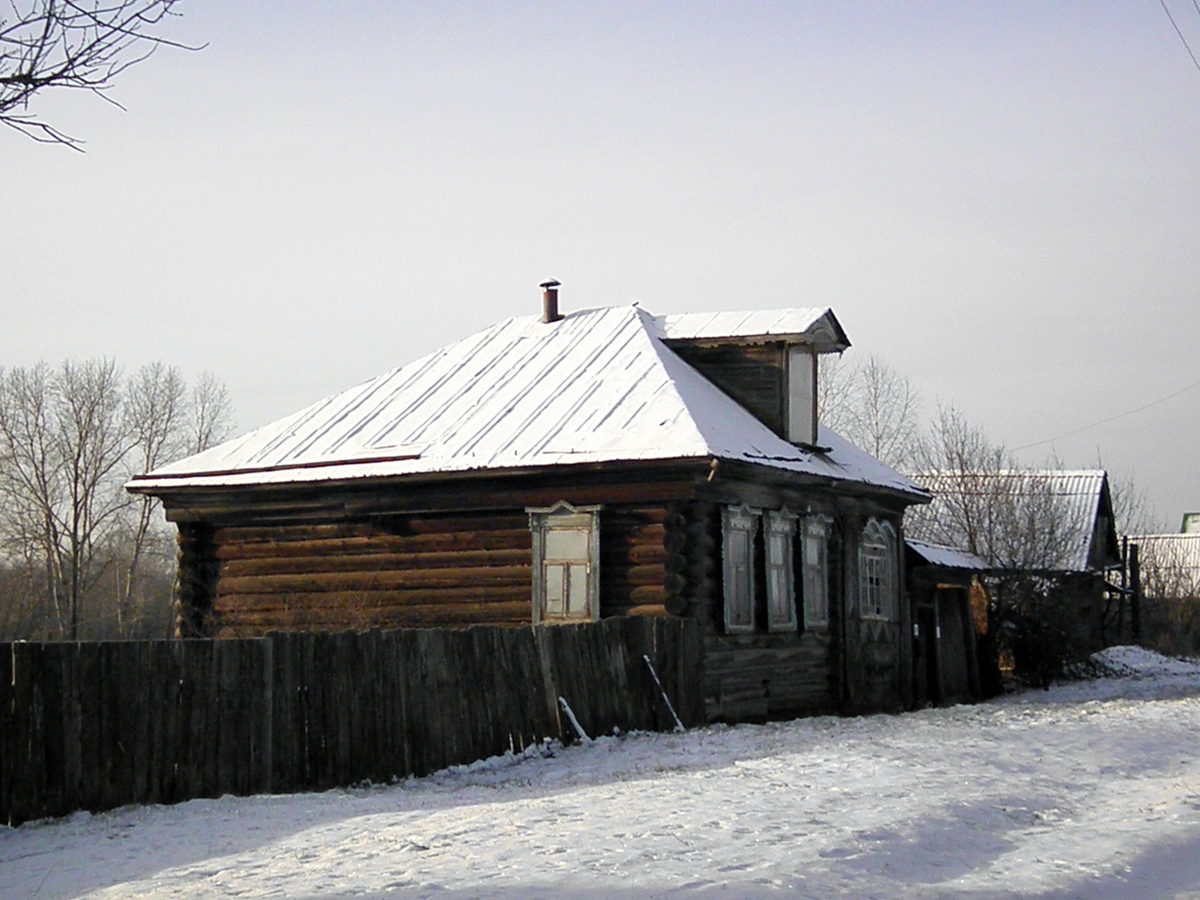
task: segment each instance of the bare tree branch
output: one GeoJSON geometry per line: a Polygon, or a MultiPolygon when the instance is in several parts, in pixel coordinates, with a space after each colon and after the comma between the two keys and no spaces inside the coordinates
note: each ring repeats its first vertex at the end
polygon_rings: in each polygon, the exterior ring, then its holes
{"type": "Polygon", "coordinates": [[[86,91],[120,107],[108,93],[116,77],[130,67],[150,57],[160,45],[197,50],[154,33],[181,0],[10,0],[0,7],[0,122],[42,143],[59,143],[80,151],[82,142],[37,117],[29,108],[33,97],[48,88],[66,88],[86,91]]]}
{"type": "Polygon", "coordinates": [[[208,374],[201,378],[193,398],[178,371],[161,363],[148,364],[126,381],[113,361],[64,362],[57,370],[44,365],[0,369],[0,628],[21,628],[21,633],[0,632],[1,638],[133,637],[146,632],[155,617],[167,630],[174,547],[156,501],[128,496],[122,485],[129,478],[190,452],[195,443],[222,437],[232,418],[225,386],[208,374]]]}
{"type": "Polygon", "coordinates": [[[822,423],[858,447],[898,470],[909,468],[915,461],[919,439],[921,402],[919,392],[910,381],[874,354],[856,364],[838,358],[823,362],[818,387],[818,415],[822,423]]]}

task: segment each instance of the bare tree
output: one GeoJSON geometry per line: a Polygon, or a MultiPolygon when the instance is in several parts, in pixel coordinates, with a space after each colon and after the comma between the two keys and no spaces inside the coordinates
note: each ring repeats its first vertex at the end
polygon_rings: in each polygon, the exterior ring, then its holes
{"type": "Polygon", "coordinates": [[[1134,472],[1130,470],[1118,471],[1108,470],[1102,458],[1098,457],[1097,467],[1109,471],[1109,481],[1114,511],[1115,525],[1119,535],[1139,535],[1156,533],[1163,530],[1163,524],[1153,504],[1136,482],[1134,472]]]}
{"type": "Polygon", "coordinates": [[[827,355],[820,358],[817,392],[818,421],[823,425],[849,440],[854,441],[850,437],[854,412],[854,392],[856,365],[842,356],[827,355]]]}
{"type": "Polygon", "coordinates": [[[915,508],[906,520],[906,532],[920,539],[969,550],[993,568],[1020,571],[1051,571],[1069,568],[1077,536],[1072,529],[1070,514],[1050,475],[1062,466],[1052,459],[1042,472],[1022,468],[1002,444],[992,442],[983,430],[970,424],[954,406],[940,406],[916,454],[923,470],[913,477],[934,491],[937,500],[927,508],[915,508]]]}
{"type": "Polygon", "coordinates": [[[920,394],[910,381],[876,355],[870,355],[860,362],[850,362],[838,357],[823,364],[818,389],[818,413],[820,421],[856,446],[896,469],[906,469],[914,463],[920,434],[920,394]]]}
{"type": "Polygon", "coordinates": [[[43,363],[31,368],[0,370],[0,504],[5,562],[11,566],[20,561],[29,583],[44,582],[44,590],[54,613],[54,621],[59,637],[66,637],[65,623],[68,617],[63,602],[59,549],[61,545],[58,516],[54,513],[62,506],[61,462],[53,446],[54,418],[54,393],[50,368],[43,363]]]}
{"type": "Polygon", "coordinates": [[[228,427],[231,416],[225,388],[209,375],[201,381],[204,416],[200,421],[180,372],[157,362],[144,367],[126,382],[114,362],[104,361],[66,362],[53,371],[43,363],[29,368],[0,369],[0,581],[0,620],[27,633],[9,636],[77,639],[105,635],[134,636],[138,609],[168,608],[171,559],[169,535],[152,502],[126,494],[122,486],[129,476],[163,464],[190,451],[200,433],[211,439],[228,427]]]}
{"type": "MultiPolygon", "coordinates": [[[[127,475],[147,472],[177,456],[182,456],[185,448],[186,386],[178,369],[156,362],[143,366],[129,381],[126,393],[126,413],[132,443],[127,475]]],[[[134,595],[143,556],[154,520],[155,498],[143,495],[132,500],[127,547],[126,575],[124,589],[118,595],[117,618],[120,632],[126,635],[131,620],[134,595]]]]}
{"type": "Polygon", "coordinates": [[[108,562],[96,555],[129,499],[120,494],[121,465],[131,446],[122,410],[122,376],[114,360],[95,360],[81,363],[65,362],[57,373],[55,451],[62,462],[66,505],[57,513],[65,537],[64,582],[70,602],[70,640],[79,638],[80,600],[102,574],[108,562]]]}
{"type": "Polygon", "coordinates": [[[233,431],[233,408],[225,385],[211,373],[205,371],[198,378],[191,394],[191,414],[188,453],[199,453],[226,439],[233,431]]]}
{"type": "Polygon", "coordinates": [[[1140,549],[1142,600],[1142,629],[1146,639],[1164,653],[1194,655],[1200,651],[1200,536],[1185,534],[1155,534],[1131,537],[1131,543],[1136,543],[1140,549]]]}
{"type": "Polygon", "coordinates": [[[81,142],[46,122],[39,121],[29,108],[34,95],[51,88],[68,88],[90,92],[119,107],[109,94],[115,78],[132,65],[145,60],[161,45],[191,49],[155,33],[180,0],[8,0],[0,10],[0,121],[37,141],[63,144],[79,151],[81,142]]]}

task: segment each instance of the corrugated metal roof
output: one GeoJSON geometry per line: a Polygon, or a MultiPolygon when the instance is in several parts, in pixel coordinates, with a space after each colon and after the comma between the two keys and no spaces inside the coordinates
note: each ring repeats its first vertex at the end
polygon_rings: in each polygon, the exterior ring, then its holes
{"type": "Polygon", "coordinates": [[[921,510],[915,510],[905,523],[906,531],[919,538],[964,545],[968,544],[957,514],[964,492],[995,496],[1018,503],[1024,498],[1051,497],[1054,512],[1062,529],[1055,567],[1064,571],[1084,572],[1094,569],[1096,557],[1106,558],[1108,565],[1116,564],[1116,537],[1107,485],[1107,474],[1102,470],[1038,470],[1034,471],[963,472],[926,472],[913,474],[913,479],[933,494],[933,502],[921,510]],[[1095,540],[1103,541],[1104,546],[1094,547],[1095,540]]]}
{"type": "Polygon", "coordinates": [[[666,340],[707,340],[730,339],[751,341],[758,340],[790,340],[811,345],[824,352],[845,350],[851,345],[832,311],[827,308],[812,308],[725,312],[691,313],[657,317],[659,335],[666,340]]]}
{"type": "Polygon", "coordinates": [[[535,316],[509,319],[407,365],[214,448],[134,479],[129,487],[154,493],[173,488],[273,484],[636,460],[715,458],[749,462],[783,470],[885,487],[925,500],[924,492],[907,479],[823,428],[818,437],[829,453],[809,452],[785,441],[672,352],[661,340],[660,321],[643,310],[628,307],[578,311],[548,325],[535,316]]]}
{"type": "Polygon", "coordinates": [[[973,570],[984,570],[986,567],[983,561],[973,554],[966,551],[909,539],[905,540],[906,545],[928,564],[950,568],[973,570]]]}
{"type": "Polygon", "coordinates": [[[1139,557],[1143,583],[1148,596],[1156,596],[1161,593],[1183,596],[1200,590],[1200,533],[1129,536],[1129,543],[1139,545],[1139,557]]]}

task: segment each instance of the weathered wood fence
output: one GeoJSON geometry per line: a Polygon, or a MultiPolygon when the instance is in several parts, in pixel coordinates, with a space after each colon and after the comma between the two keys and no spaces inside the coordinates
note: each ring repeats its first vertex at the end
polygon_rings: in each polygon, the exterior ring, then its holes
{"type": "Polygon", "coordinates": [[[247,640],[0,644],[0,822],[9,824],[81,810],[99,811],[130,803],[171,803],[199,797],[317,789],[422,774],[528,746],[549,737],[571,741],[575,735],[557,700],[565,697],[583,729],[593,737],[619,729],[668,730],[676,724],[642,656],[648,655],[674,708],[687,725],[701,722],[700,632],[692,619],[631,617],[578,626],[278,634],[247,640]]]}

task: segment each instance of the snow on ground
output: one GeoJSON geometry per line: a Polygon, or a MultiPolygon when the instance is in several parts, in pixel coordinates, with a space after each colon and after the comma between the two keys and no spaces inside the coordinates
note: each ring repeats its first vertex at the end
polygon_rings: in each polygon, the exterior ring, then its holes
{"type": "Polygon", "coordinates": [[[130,808],[0,830],[0,898],[300,898],[304,900],[347,898],[670,898],[798,897],[961,898],[1200,898],[1200,666],[1121,647],[1096,660],[1104,677],[1006,697],[986,704],[848,719],[817,718],[760,726],[710,727],[683,734],[641,734],[555,749],[550,757],[500,758],[396,785],[287,796],[201,800],[169,807],[130,808]]]}

